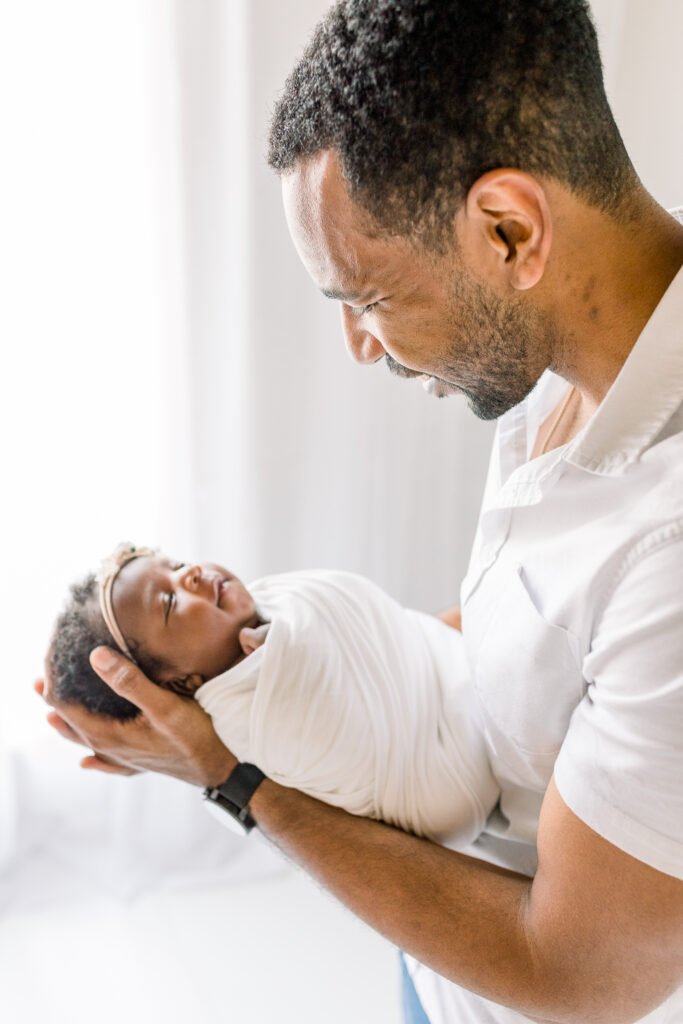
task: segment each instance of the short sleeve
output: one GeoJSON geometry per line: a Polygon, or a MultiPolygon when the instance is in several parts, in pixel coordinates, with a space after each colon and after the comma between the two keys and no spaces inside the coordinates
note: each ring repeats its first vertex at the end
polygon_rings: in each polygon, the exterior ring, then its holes
{"type": "Polygon", "coordinates": [[[570,809],[597,833],[632,856],[665,873],[683,879],[683,541],[679,527],[669,527],[666,535],[653,538],[633,554],[619,576],[597,625],[583,668],[588,689],[575,711],[555,766],[555,780],[560,794],[570,809]]]}

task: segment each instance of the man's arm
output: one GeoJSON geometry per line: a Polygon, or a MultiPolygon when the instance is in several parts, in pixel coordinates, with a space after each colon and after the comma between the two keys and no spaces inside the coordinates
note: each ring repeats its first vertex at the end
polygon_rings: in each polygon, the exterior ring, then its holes
{"type": "Polygon", "coordinates": [[[458,631],[462,631],[462,625],[461,610],[460,606],[455,606],[438,613],[436,617],[458,631]]]}
{"type": "MultiPolygon", "coordinates": [[[[664,1000],[683,981],[683,883],[632,858],[594,833],[568,809],[551,781],[538,825],[539,870],[533,881],[406,834],[375,821],[356,817],[266,779],[251,800],[252,813],[263,833],[376,930],[446,978],[531,1017],[575,1024],[623,1024],[637,1020],[664,1000]]],[[[236,761],[211,731],[210,721],[196,704],[156,688],[130,663],[114,656],[116,666],[100,673],[114,690],[144,709],[141,719],[128,723],[103,722],[79,709],[67,710],[72,722],[60,729],[99,751],[89,766],[104,767],[101,757],[126,765],[160,770],[196,784],[212,785],[224,780],[236,761]]],[[[120,770],[109,762],[106,770],[120,770]]]]}
{"type": "Polygon", "coordinates": [[[355,818],[265,781],[252,800],[252,812],[261,830],[360,917],[395,944],[450,980],[529,1016],[546,1020],[601,1024],[635,1021],[664,1000],[682,982],[683,932],[683,884],[626,855],[590,830],[566,807],[552,782],[545,797],[539,830],[539,870],[534,882],[365,819],[355,818]]]}

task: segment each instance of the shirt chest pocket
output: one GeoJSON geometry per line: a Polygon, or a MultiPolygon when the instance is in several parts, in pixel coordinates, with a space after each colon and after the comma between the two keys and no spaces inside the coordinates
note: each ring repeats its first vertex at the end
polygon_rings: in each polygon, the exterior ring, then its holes
{"type": "Polygon", "coordinates": [[[552,766],[567,731],[572,713],[584,693],[578,641],[572,633],[547,621],[537,608],[525,584],[523,567],[508,567],[503,580],[500,572],[492,571],[465,605],[463,625],[471,672],[481,701],[489,740],[495,755],[512,769],[520,781],[546,783],[552,771],[552,766]]]}

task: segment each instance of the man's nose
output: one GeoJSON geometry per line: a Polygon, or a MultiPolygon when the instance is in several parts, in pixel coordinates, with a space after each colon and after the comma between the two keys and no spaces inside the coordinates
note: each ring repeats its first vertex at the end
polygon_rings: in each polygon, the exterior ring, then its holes
{"type": "Polygon", "coordinates": [[[348,352],[354,361],[361,364],[373,364],[385,355],[385,350],[382,344],[373,334],[363,327],[348,306],[342,304],[341,311],[342,327],[348,352]]]}

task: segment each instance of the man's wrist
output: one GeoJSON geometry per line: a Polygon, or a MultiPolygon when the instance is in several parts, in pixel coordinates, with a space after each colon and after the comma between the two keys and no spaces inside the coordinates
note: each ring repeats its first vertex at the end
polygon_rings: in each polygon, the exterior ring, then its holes
{"type": "Polygon", "coordinates": [[[234,767],[225,781],[217,787],[207,787],[204,791],[204,798],[210,811],[218,816],[219,820],[233,828],[239,827],[245,833],[251,832],[256,823],[251,814],[249,804],[252,797],[265,778],[265,774],[256,766],[248,762],[240,762],[234,767]],[[227,815],[227,819],[222,816],[227,815]]]}
{"type": "Polygon", "coordinates": [[[225,748],[225,756],[216,760],[206,771],[204,775],[204,780],[201,784],[204,788],[211,789],[219,787],[228,779],[232,772],[239,762],[236,757],[225,748]]]}

